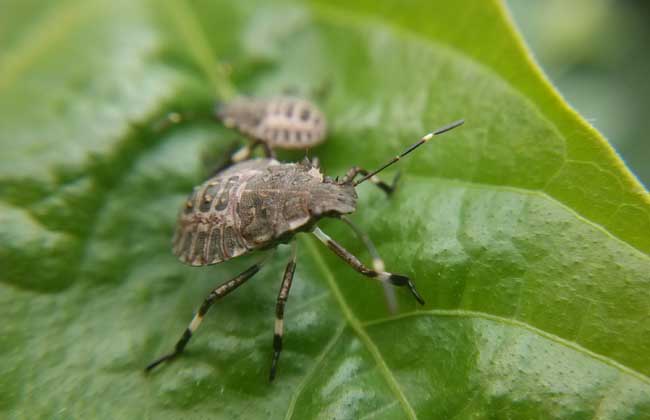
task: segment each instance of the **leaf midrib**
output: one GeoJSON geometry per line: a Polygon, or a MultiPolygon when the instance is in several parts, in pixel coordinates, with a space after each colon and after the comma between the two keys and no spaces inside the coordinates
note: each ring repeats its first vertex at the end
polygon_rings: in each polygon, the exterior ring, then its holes
{"type": "Polygon", "coordinates": [[[336,282],[334,276],[329,267],[325,262],[321,254],[317,249],[313,238],[309,237],[304,242],[317,265],[322,271],[333,294],[333,296],[342,312],[347,322],[374,359],[379,370],[391,390],[392,390],[408,418],[415,420],[417,416],[397,381],[390,370],[376,345],[365,330],[361,322],[353,313],[336,282]]]}

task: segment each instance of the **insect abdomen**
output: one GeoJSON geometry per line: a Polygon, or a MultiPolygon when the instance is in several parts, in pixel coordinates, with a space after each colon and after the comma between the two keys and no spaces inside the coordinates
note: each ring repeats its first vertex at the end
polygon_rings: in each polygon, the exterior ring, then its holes
{"type": "Polygon", "coordinates": [[[235,212],[238,190],[241,185],[241,177],[236,175],[225,178],[213,178],[194,190],[188,199],[180,216],[174,240],[173,253],[185,263],[193,265],[200,265],[215,264],[246,253],[248,250],[237,229],[235,212]]]}
{"type": "Polygon", "coordinates": [[[324,139],[326,132],[325,119],[321,111],[308,101],[292,98],[277,98],[268,102],[266,114],[259,127],[258,136],[268,142],[271,146],[292,149],[301,149],[317,145],[324,139]]]}
{"type": "Polygon", "coordinates": [[[322,175],[317,169],[299,164],[281,164],[271,159],[255,159],[236,164],[195,189],[186,202],[178,220],[173,249],[174,253],[183,262],[193,265],[215,264],[257,249],[267,248],[287,240],[295,233],[306,229],[317,220],[311,213],[311,203],[313,199],[314,187],[322,182],[322,175]]]}
{"type": "Polygon", "coordinates": [[[217,114],[227,127],[234,127],[243,133],[257,140],[263,141],[272,147],[291,149],[302,149],[312,147],[322,142],[326,134],[326,124],[324,115],[316,106],[305,100],[289,97],[278,97],[269,99],[240,98],[224,106],[217,114]]]}

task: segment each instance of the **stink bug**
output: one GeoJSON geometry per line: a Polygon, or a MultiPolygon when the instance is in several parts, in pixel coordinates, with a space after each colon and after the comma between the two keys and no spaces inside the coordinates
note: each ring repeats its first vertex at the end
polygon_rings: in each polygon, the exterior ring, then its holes
{"type": "MultiPolygon", "coordinates": [[[[392,285],[408,287],[411,293],[420,304],[425,304],[414,284],[407,276],[369,268],[315,225],[324,217],[339,218],[351,226],[369,248],[375,261],[374,267],[384,267],[370,240],[345,215],[356,211],[357,197],[355,187],[368,180],[385,190],[393,189],[375,176],[435,136],[446,132],[463,124],[461,120],[426,135],[375,171],[371,172],[353,166],[341,180],[324,176],[319,168],[307,159],[301,163],[281,163],[274,159],[260,158],[238,163],[209,179],[193,190],[180,213],[173,242],[173,252],[182,262],[195,266],[217,264],[253,251],[271,249],[282,243],[292,243],[291,257],[286,267],[277,301],[270,380],[274,379],[282,345],[284,308],[292,282],[296,264],[296,249],[294,237],[298,232],[311,232],[342,260],[363,275],[392,285]],[[354,181],[359,174],[361,179],[354,181]]],[[[181,353],[213,303],[230,293],[258,272],[263,264],[262,260],[210,292],[171,353],[165,355],[146,366],[146,372],[165,361],[172,359],[181,353]]]]}
{"type": "MultiPolygon", "coordinates": [[[[314,147],[323,142],[326,135],[326,120],[324,115],[318,107],[305,99],[289,96],[281,96],[266,98],[247,97],[243,96],[224,103],[219,103],[215,105],[213,117],[222,122],[224,126],[237,130],[249,139],[250,143],[234,153],[229,157],[229,161],[225,166],[242,161],[249,158],[254,148],[262,146],[267,157],[275,158],[274,149],[308,149],[314,147]]],[[[174,112],[169,114],[162,122],[158,124],[158,129],[163,128],[190,118],[190,116],[174,112]]]]}
{"type": "Polygon", "coordinates": [[[265,99],[242,97],[221,105],[216,105],[215,114],[226,127],[235,128],[252,139],[263,142],[272,148],[291,149],[302,149],[314,147],[322,142],[326,134],[326,122],[323,113],[312,103],[303,99],[288,96],[265,99]]]}

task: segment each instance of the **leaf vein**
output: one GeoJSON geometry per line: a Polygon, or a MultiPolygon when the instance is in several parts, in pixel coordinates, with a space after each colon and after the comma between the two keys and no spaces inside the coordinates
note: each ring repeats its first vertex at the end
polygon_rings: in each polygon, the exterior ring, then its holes
{"type": "Polygon", "coordinates": [[[364,325],[361,322],[352,312],[334,278],[333,274],[316,248],[313,239],[310,238],[306,240],[308,248],[316,263],[321,269],[332,291],[333,295],[349,325],[359,338],[374,359],[380,372],[396,397],[408,418],[417,420],[417,416],[396,379],[388,367],[379,350],[376,345],[364,329],[364,325]]]}
{"type": "Polygon", "coordinates": [[[307,373],[296,389],[291,399],[286,413],[284,419],[288,420],[292,418],[296,403],[301,394],[331,350],[338,341],[344,330],[345,324],[341,323],[337,328],[333,336],[328,342],[315,361],[312,367],[307,373]]]}
{"type": "Polygon", "coordinates": [[[505,185],[488,184],[470,180],[412,173],[408,173],[406,176],[419,179],[425,181],[438,180],[443,182],[456,183],[468,187],[479,189],[489,189],[526,195],[550,201],[561,207],[582,222],[589,225],[598,230],[613,240],[631,250],[646,260],[650,262],[650,255],[619,237],[615,235],[602,225],[588,219],[569,206],[542,190],[530,189],[505,185]]]}
{"type": "Polygon", "coordinates": [[[650,385],[650,377],[634,370],[608,357],[587,349],[576,343],[535,327],[522,321],[495,315],[483,312],[459,309],[434,309],[430,310],[421,310],[414,312],[409,312],[386,318],[381,318],[370,321],[363,322],[361,325],[365,327],[380,325],[412,317],[427,316],[469,318],[477,318],[499,323],[507,324],[521,328],[543,337],[558,344],[566,347],[606,364],[643,382],[650,385]]]}

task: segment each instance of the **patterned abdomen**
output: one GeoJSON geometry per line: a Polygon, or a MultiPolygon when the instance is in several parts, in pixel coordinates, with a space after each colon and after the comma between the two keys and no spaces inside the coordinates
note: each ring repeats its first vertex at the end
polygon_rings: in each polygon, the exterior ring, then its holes
{"type": "Polygon", "coordinates": [[[238,233],[238,219],[236,215],[236,206],[242,186],[252,177],[268,166],[277,162],[269,160],[251,160],[233,166],[195,188],[188,198],[179,215],[176,230],[173,241],[173,252],[182,262],[196,266],[219,263],[243,254],[250,251],[238,233]]]}
{"type": "Polygon", "coordinates": [[[269,99],[239,98],[225,105],[218,110],[217,115],[227,127],[232,127],[253,138],[264,142],[273,148],[296,149],[310,148],[322,142],[326,134],[326,122],[323,113],[313,104],[305,100],[289,97],[277,97],[269,99]]]}
{"type": "Polygon", "coordinates": [[[323,179],[319,172],[299,164],[282,164],[270,159],[256,159],[237,164],[213,177],[194,189],[179,216],[173,243],[173,252],[182,262],[196,266],[220,263],[253,250],[266,248],[274,245],[310,223],[310,186],[320,183],[323,179]]]}

